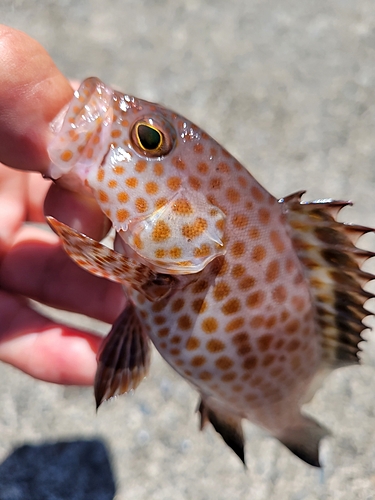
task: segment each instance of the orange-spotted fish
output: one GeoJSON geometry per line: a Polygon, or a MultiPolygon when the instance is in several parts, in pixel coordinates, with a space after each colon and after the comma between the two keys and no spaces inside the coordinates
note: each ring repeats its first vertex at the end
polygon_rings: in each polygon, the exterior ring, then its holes
{"type": "Polygon", "coordinates": [[[319,442],[328,432],[315,421],[301,414],[301,405],[311,398],[324,374],[335,368],[356,362],[364,317],[368,314],[363,304],[371,296],[362,286],[373,277],[358,267],[373,254],[355,247],[356,240],[371,229],[336,222],[336,213],[348,203],[329,200],[301,202],[302,192],[278,200],[265,190],[238,161],[196,125],[168,109],[113,90],[95,77],[83,82],[70,104],[52,124],[54,137],[49,147],[51,178],[64,178],[72,187],[83,186],[89,189],[116,230],[115,249],[111,249],[50,217],[48,221],[61,238],[66,251],[77,264],[92,273],[123,284],[128,300],[126,308],[114,324],[99,353],[95,388],[96,404],[137,387],[149,370],[151,341],[166,361],[198,390],[201,399],[199,409],[202,428],[209,422],[244,462],[244,439],[241,421],[247,419],[266,430],[309,464],[319,467],[319,442]]]}

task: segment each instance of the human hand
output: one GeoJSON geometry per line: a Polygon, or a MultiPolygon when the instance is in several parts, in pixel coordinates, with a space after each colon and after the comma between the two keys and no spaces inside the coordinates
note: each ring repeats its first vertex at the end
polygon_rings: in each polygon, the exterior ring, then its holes
{"type": "Polygon", "coordinates": [[[93,383],[96,367],[95,356],[101,341],[100,337],[50,320],[31,308],[28,299],[33,299],[56,308],[80,313],[112,324],[125,305],[124,293],[119,285],[88,274],[73,263],[62,249],[57,235],[24,222],[44,222],[43,203],[46,215],[51,215],[94,238],[101,239],[108,231],[108,222],[92,198],[74,193],[43,179],[40,174],[46,173],[49,161],[46,148],[49,138],[49,123],[72,97],[72,88],[45,51],[38,43],[23,33],[0,25],[0,157],[0,161],[9,167],[0,164],[0,360],[10,364],[37,378],[55,383],[88,385],[93,383]]]}

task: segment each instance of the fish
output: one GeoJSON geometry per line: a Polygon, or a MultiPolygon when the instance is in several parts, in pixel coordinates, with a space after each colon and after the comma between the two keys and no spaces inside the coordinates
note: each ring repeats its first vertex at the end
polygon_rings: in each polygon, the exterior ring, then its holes
{"type": "Polygon", "coordinates": [[[246,419],[265,430],[306,463],[320,467],[319,450],[321,440],[330,433],[326,427],[301,412],[302,405],[311,399],[326,376],[337,368],[358,363],[363,321],[370,313],[365,306],[371,295],[363,286],[375,277],[362,269],[362,263],[375,255],[356,246],[358,239],[372,228],[337,221],[337,213],[351,202],[326,199],[303,201],[304,190],[278,200],[258,183],[246,168],[204,131],[187,119],[164,107],[114,90],[96,77],[85,79],[70,102],[51,123],[52,137],[48,146],[50,162],[48,177],[75,190],[85,189],[95,199],[115,230],[113,249],[48,215],[46,220],[61,239],[64,249],[77,265],[97,276],[122,284],[127,300],[126,306],[103,341],[97,356],[98,365],[94,386],[97,407],[104,401],[135,389],[149,372],[152,343],[169,365],[198,391],[200,428],[211,425],[245,465],[245,444],[242,421],[246,419]]]}

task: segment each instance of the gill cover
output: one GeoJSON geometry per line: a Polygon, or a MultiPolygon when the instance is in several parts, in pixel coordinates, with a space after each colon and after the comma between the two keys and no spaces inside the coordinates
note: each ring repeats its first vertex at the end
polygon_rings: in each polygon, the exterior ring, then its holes
{"type": "Polygon", "coordinates": [[[129,230],[119,234],[125,242],[146,261],[161,272],[176,274],[190,274],[199,272],[216,257],[225,253],[225,247],[223,243],[223,236],[225,220],[225,214],[218,208],[209,204],[201,193],[192,191],[181,190],[163,206],[143,218],[138,218],[133,222],[129,224],[129,230]]]}

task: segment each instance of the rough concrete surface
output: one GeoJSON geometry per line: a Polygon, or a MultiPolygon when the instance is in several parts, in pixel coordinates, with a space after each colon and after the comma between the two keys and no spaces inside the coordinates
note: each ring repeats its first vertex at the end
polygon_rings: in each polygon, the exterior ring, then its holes
{"type": "MultiPolygon", "coordinates": [[[[308,199],[332,197],[357,201],[355,207],[342,212],[346,220],[375,226],[375,8],[373,0],[62,0],[0,0],[0,22],[26,31],[45,46],[67,76],[80,79],[94,74],[131,94],[168,105],[197,122],[242,161],[258,180],[279,198],[300,189],[308,189],[308,199]]],[[[106,404],[96,416],[92,389],[54,386],[34,380],[7,366],[0,366],[0,462],[26,443],[35,449],[35,460],[42,460],[39,447],[48,449],[48,460],[60,465],[65,481],[76,483],[76,496],[57,486],[54,492],[43,497],[34,492],[24,495],[17,482],[20,475],[8,467],[6,481],[0,472],[0,500],[86,498],[109,498],[111,480],[103,475],[109,486],[102,497],[83,494],[82,481],[77,481],[77,466],[86,478],[88,459],[59,461],[59,445],[54,458],[49,445],[70,441],[76,442],[80,457],[85,457],[85,442],[104,442],[110,457],[117,500],[247,499],[258,500],[375,499],[375,343],[367,343],[364,366],[346,368],[331,375],[306,410],[334,432],[322,445],[323,470],[315,470],[299,461],[273,439],[247,424],[247,471],[211,429],[199,434],[194,413],[197,395],[154,353],[151,375],[134,394],[106,404]]],[[[108,326],[86,322],[87,328],[108,331],[108,326]]],[[[375,249],[375,241],[369,237],[365,244],[375,249]]],[[[35,482],[47,480],[43,474],[35,482]]]]}

